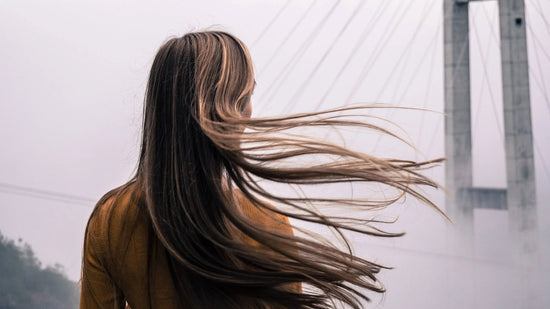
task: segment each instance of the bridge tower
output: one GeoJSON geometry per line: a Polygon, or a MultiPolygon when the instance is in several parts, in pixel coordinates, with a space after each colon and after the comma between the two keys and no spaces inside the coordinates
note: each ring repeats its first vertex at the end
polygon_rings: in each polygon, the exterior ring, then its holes
{"type": "Polygon", "coordinates": [[[473,208],[486,208],[507,210],[509,215],[509,232],[515,256],[523,261],[525,255],[533,256],[537,251],[537,219],[533,141],[531,119],[525,12],[524,0],[499,0],[500,33],[505,141],[507,189],[474,188],[472,180],[472,160],[469,45],[469,2],[483,0],[444,0],[444,39],[445,119],[446,187],[448,191],[446,202],[447,211],[457,227],[466,246],[471,248],[473,237],[473,208]]]}

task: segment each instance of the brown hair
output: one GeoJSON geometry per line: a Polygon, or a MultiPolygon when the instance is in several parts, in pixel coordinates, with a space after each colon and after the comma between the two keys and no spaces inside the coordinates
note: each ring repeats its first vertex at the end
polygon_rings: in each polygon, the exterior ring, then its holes
{"type": "Polygon", "coordinates": [[[326,226],[339,232],[349,230],[375,236],[400,236],[378,229],[371,219],[328,216],[311,208],[310,204],[368,210],[389,205],[402,196],[377,201],[361,198],[292,197],[281,196],[265,188],[264,182],[300,185],[373,182],[386,185],[413,196],[436,208],[414,185],[437,186],[434,182],[420,174],[418,170],[438,161],[420,162],[379,158],[311,138],[289,134],[296,128],[319,127],[353,127],[380,130],[386,134],[390,133],[353,117],[368,107],[350,107],[321,112],[269,118],[250,118],[243,113],[250,102],[255,83],[252,63],[246,47],[239,39],[225,32],[207,31],[189,33],[181,37],[168,40],[159,50],[152,66],[146,92],[142,146],[136,175],[132,181],[143,190],[145,204],[156,235],[169,254],[176,287],[181,295],[181,304],[196,308],[331,308],[340,302],[360,309],[362,299],[369,299],[365,290],[384,292],[375,275],[384,267],[314,238],[290,235],[263,228],[242,213],[232,192],[236,187],[260,211],[270,211],[292,218],[326,226]],[[251,250],[250,246],[235,238],[236,230],[270,250],[251,250]],[[285,287],[299,283],[305,284],[303,293],[285,287]],[[279,206],[274,208],[267,200],[279,206]],[[320,162],[316,158],[329,158],[320,162]]]}

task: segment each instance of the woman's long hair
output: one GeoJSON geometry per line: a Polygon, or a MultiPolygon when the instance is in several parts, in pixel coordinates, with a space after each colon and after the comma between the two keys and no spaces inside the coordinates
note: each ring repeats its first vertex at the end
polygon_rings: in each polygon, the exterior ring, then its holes
{"type": "Polygon", "coordinates": [[[383,267],[315,238],[291,235],[263,227],[243,213],[233,192],[237,189],[260,211],[274,212],[289,218],[323,225],[338,231],[349,230],[375,236],[400,236],[379,230],[371,219],[327,216],[313,209],[311,205],[343,206],[347,209],[377,209],[395,202],[401,195],[385,200],[301,196],[297,197],[283,196],[265,188],[263,182],[301,185],[343,183],[380,183],[416,197],[437,209],[418,189],[417,185],[437,186],[434,182],[420,174],[419,170],[435,162],[416,162],[393,159],[382,159],[336,145],[293,134],[295,128],[320,127],[352,127],[383,130],[350,116],[365,111],[362,107],[337,109],[330,111],[271,118],[250,118],[246,112],[255,84],[252,63],[247,48],[240,40],[225,32],[209,31],[191,33],[167,41],[159,50],[152,66],[146,92],[142,146],[136,175],[133,181],[144,193],[144,201],[156,235],[169,254],[176,287],[181,296],[181,304],[197,308],[329,308],[341,303],[360,309],[362,299],[369,299],[366,290],[383,293],[384,289],[375,276],[383,267]],[[267,250],[253,250],[249,242],[244,242],[234,235],[238,232],[264,246],[267,250]],[[287,287],[302,283],[303,292],[287,287]]]}

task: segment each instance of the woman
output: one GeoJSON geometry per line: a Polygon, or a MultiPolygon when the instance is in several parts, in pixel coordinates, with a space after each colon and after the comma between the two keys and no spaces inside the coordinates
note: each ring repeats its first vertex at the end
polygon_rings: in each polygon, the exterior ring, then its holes
{"type": "Polygon", "coordinates": [[[167,41],[158,51],[151,69],[146,93],[142,145],[136,174],[130,182],[106,194],[95,207],[86,230],[82,277],[81,308],[122,308],[127,304],[133,308],[328,308],[344,303],[360,309],[362,299],[368,299],[365,291],[384,292],[375,275],[382,267],[314,238],[295,236],[288,217],[329,227],[338,230],[350,230],[377,236],[397,236],[372,227],[372,220],[326,216],[307,206],[324,204],[369,209],[393,203],[394,199],[374,202],[362,199],[283,197],[265,190],[262,185],[265,181],[303,185],[349,182],[378,182],[398,189],[433,205],[410,185],[436,185],[416,171],[432,162],[415,162],[377,158],[334,145],[284,133],[300,127],[323,127],[346,126],[374,128],[340,114],[361,109],[347,108],[320,113],[261,119],[250,118],[251,108],[250,101],[255,85],[252,62],[244,44],[229,33],[210,31],[190,33],[167,41]],[[316,160],[293,160],[310,156],[316,160]],[[278,208],[271,205],[266,200],[276,203],[278,208]],[[321,156],[329,160],[318,161],[321,156]]]}

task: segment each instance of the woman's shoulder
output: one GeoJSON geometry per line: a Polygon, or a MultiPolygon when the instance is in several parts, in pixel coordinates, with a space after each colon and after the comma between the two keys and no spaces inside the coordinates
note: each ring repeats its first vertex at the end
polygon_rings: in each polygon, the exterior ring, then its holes
{"type": "Polygon", "coordinates": [[[86,233],[88,238],[100,248],[112,252],[118,248],[118,244],[127,242],[133,232],[140,229],[139,227],[147,224],[147,217],[142,202],[142,195],[136,183],[131,182],[114,189],[105,194],[97,203],[89,219],[86,233]]]}
{"type": "Polygon", "coordinates": [[[97,203],[90,217],[90,223],[97,223],[112,224],[124,219],[129,214],[138,214],[140,211],[141,195],[137,185],[135,182],[131,182],[111,190],[101,197],[97,203]]]}

